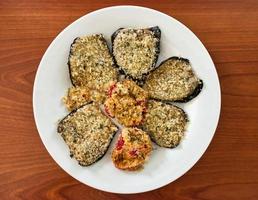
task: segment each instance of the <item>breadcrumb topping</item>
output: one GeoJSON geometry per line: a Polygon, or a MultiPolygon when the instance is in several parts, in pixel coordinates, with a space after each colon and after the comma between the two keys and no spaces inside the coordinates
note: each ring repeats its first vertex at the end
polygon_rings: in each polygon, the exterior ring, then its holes
{"type": "Polygon", "coordinates": [[[68,89],[67,95],[62,100],[71,113],[58,123],[58,132],[69,147],[71,157],[75,158],[81,166],[87,166],[96,162],[106,153],[114,135],[119,129],[108,116],[115,118],[124,127],[112,152],[112,161],[117,168],[125,170],[136,170],[141,168],[150,155],[152,150],[151,138],[158,146],[173,148],[179,144],[184,135],[187,123],[187,116],[181,108],[163,102],[170,101],[179,101],[198,93],[196,89],[202,82],[195,74],[188,60],[182,58],[172,57],[161,64],[157,69],[153,70],[159,53],[160,30],[157,26],[149,29],[123,29],[118,31],[113,39],[113,57],[110,53],[106,42],[102,34],[97,34],[76,38],[71,46],[68,63],[72,82],[74,86],[68,89]],[[115,67],[114,57],[119,69],[125,73],[125,77],[119,76],[118,71],[115,67]],[[163,101],[149,100],[149,98],[158,99],[163,101]],[[141,83],[142,88],[134,82],[141,83]],[[101,110],[104,103],[104,111],[101,110]]]}
{"type": "Polygon", "coordinates": [[[154,33],[150,30],[146,29],[123,29],[118,32],[113,42],[113,53],[117,63],[122,69],[125,73],[131,76],[136,79],[141,79],[143,74],[148,73],[155,63],[155,61],[157,58],[157,50],[159,43],[159,39],[155,37],[154,33]]]}
{"type": "Polygon", "coordinates": [[[144,123],[143,124],[143,130],[144,130],[149,134],[153,141],[159,145],[163,147],[169,147],[169,148],[177,146],[180,142],[181,138],[183,137],[187,122],[187,117],[183,110],[175,106],[167,104],[152,100],[151,99],[148,103],[148,107],[144,123]]]}
{"type": "Polygon", "coordinates": [[[118,82],[110,88],[109,96],[105,102],[105,110],[111,117],[115,117],[119,122],[125,126],[138,126],[143,120],[144,114],[146,110],[146,104],[148,95],[146,91],[145,91],[133,82],[134,81],[129,80],[125,80],[121,82],[118,82]]]}
{"type": "Polygon", "coordinates": [[[78,161],[80,165],[86,166],[92,164],[104,155],[115,133],[118,129],[111,121],[108,117],[104,115],[98,107],[93,103],[86,105],[71,113],[59,123],[58,127],[58,131],[64,139],[70,150],[70,154],[78,161]]]}
{"type": "Polygon", "coordinates": [[[77,38],[71,46],[69,60],[70,70],[72,81],[75,86],[87,86],[85,87],[101,90],[105,89],[111,81],[116,81],[118,75],[117,71],[114,67],[114,62],[107,45],[103,35],[99,34],[93,34],[95,35],[85,36],[77,38]]]}
{"type": "Polygon", "coordinates": [[[144,163],[148,158],[152,150],[152,146],[151,141],[149,137],[145,132],[140,129],[136,128],[124,128],[122,131],[116,144],[116,148],[113,150],[112,154],[112,158],[113,162],[117,168],[125,170],[136,170],[140,168],[141,168],[144,163]]]}
{"type": "Polygon", "coordinates": [[[190,63],[180,59],[169,59],[162,64],[155,70],[149,74],[143,87],[147,91],[149,92],[150,97],[157,99],[173,101],[181,100],[187,97],[192,94],[200,82],[198,78],[194,73],[190,63]]]}

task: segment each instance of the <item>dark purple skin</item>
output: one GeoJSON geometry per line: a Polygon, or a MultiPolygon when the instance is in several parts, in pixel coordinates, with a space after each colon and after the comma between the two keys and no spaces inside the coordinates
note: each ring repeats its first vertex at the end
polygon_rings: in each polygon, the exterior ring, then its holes
{"type": "MultiPolygon", "coordinates": [[[[133,77],[129,74],[125,74],[127,73],[117,64],[114,54],[113,53],[114,46],[113,48],[113,43],[116,37],[121,30],[125,28],[120,28],[114,32],[111,37],[112,47],[112,52],[114,60],[116,65],[119,69],[120,74],[121,74],[125,75],[127,79],[130,79],[134,81],[140,85],[142,85],[142,84],[146,78],[149,72],[141,75],[143,76],[139,79],[137,79],[133,77]]],[[[160,47],[161,31],[158,26],[153,27],[147,28],[149,30],[153,32],[155,37],[158,39],[158,44],[156,48],[155,57],[154,62],[153,62],[151,67],[150,70],[151,71],[155,68],[158,58],[160,51],[160,47]]]]}
{"type": "Polygon", "coordinates": [[[76,37],[73,41],[71,45],[70,44],[70,49],[68,59],[67,65],[68,65],[70,79],[73,86],[76,86],[73,81],[73,79],[71,73],[70,57],[72,54],[72,49],[71,51],[72,47],[72,46],[76,41],[79,37],[76,37]]]}
{"type": "MultiPolygon", "coordinates": [[[[63,122],[67,117],[72,115],[77,112],[77,110],[85,106],[93,103],[94,102],[91,102],[87,103],[72,111],[67,115],[58,123],[57,132],[60,133],[63,131],[62,128],[62,124],[63,122]]],[[[95,163],[100,160],[100,159],[104,157],[104,156],[108,150],[109,146],[110,146],[113,139],[115,135],[119,130],[119,129],[115,132],[114,133],[113,138],[111,140],[107,148],[105,153],[94,162],[88,165],[85,165],[81,163],[78,160],[78,164],[82,166],[89,166],[95,163]]],[[[70,151],[70,156],[72,159],[73,155],[70,151]]],[[[64,137],[62,137],[64,140],[66,142],[64,137]]]]}
{"type": "MultiPolygon", "coordinates": [[[[174,101],[164,100],[157,99],[155,98],[151,98],[153,99],[165,102],[166,103],[171,103],[176,102],[181,103],[185,103],[191,100],[197,96],[198,96],[201,91],[202,91],[203,85],[203,81],[200,79],[199,78],[200,82],[193,92],[193,93],[186,97],[182,99],[174,101]]],[[[155,71],[155,69],[158,69],[161,65],[169,60],[178,60],[188,63],[186,64],[190,64],[190,61],[188,59],[174,56],[172,57],[171,57],[161,62],[160,65],[153,70],[150,73],[154,71],[155,71]]]]}

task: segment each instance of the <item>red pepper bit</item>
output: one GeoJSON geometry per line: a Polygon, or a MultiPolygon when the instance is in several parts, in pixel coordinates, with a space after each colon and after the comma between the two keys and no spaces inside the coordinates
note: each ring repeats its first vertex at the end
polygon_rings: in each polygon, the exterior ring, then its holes
{"type": "Polygon", "coordinates": [[[134,149],[130,151],[129,154],[134,157],[138,155],[138,151],[135,149],[134,149]]]}
{"type": "Polygon", "coordinates": [[[122,137],[119,137],[118,141],[116,145],[116,149],[118,150],[121,150],[124,144],[124,141],[122,137]]]}
{"type": "Polygon", "coordinates": [[[111,97],[113,92],[115,89],[117,85],[116,84],[115,82],[113,85],[111,85],[108,91],[108,96],[111,97]]]}
{"type": "Polygon", "coordinates": [[[109,116],[113,118],[115,116],[112,116],[107,106],[105,105],[104,104],[104,109],[105,111],[108,115],[109,116]]]}
{"type": "Polygon", "coordinates": [[[146,104],[146,100],[139,100],[135,102],[138,104],[136,105],[140,105],[144,106],[146,104]]]}

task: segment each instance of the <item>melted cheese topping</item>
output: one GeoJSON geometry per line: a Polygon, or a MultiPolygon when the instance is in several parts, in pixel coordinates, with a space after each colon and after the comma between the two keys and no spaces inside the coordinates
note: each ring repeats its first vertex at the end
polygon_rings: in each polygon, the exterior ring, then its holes
{"type": "Polygon", "coordinates": [[[159,40],[155,37],[153,32],[147,29],[124,29],[119,31],[113,42],[113,53],[117,63],[119,67],[121,67],[124,72],[129,75],[136,79],[141,79],[143,74],[145,74],[150,71],[154,64],[157,57],[157,49],[159,44],[159,40]]]}
{"type": "Polygon", "coordinates": [[[70,154],[80,163],[78,164],[86,166],[95,162],[105,154],[113,136],[117,130],[117,127],[113,124],[109,118],[104,115],[96,105],[92,104],[88,104],[80,108],[75,112],[70,114],[58,124],[58,131],[61,135],[70,149],[70,154]]]}
{"type": "Polygon", "coordinates": [[[187,119],[186,115],[183,111],[183,110],[177,107],[172,105],[166,104],[156,101],[150,100],[148,103],[148,107],[145,120],[143,124],[143,128],[157,144],[163,147],[174,147],[178,145],[182,137],[183,137],[187,121],[187,119]]]}
{"type": "Polygon", "coordinates": [[[70,66],[70,70],[72,81],[75,86],[84,86],[95,89],[102,90],[106,88],[108,84],[112,81],[116,81],[118,75],[116,69],[114,68],[114,64],[113,59],[110,53],[107,45],[103,36],[99,34],[87,36],[77,38],[71,47],[69,61],[70,66]]]}
{"type": "Polygon", "coordinates": [[[145,91],[133,82],[134,81],[128,80],[124,80],[123,82],[119,82],[115,84],[115,85],[111,87],[112,91],[110,91],[110,96],[105,102],[105,109],[108,114],[112,117],[115,117],[119,122],[125,126],[135,126],[139,125],[142,121],[144,116],[144,111],[145,113],[147,99],[148,95],[146,91],[145,91]]]}
{"type": "Polygon", "coordinates": [[[189,63],[185,61],[177,59],[171,59],[166,61],[158,68],[154,71],[148,76],[144,86],[142,87],[149,92],[150,97],[163,100],[167,100],[172,101],[181,100],[187,97],[192,94],[200,82],[196,75],[194,73],[189,63]]]}
{"type": "Polygon", "coordinates": [[[148,158],[152,150],[152,146],[151,141],[148,135],[143,131],[139,129],[135,128],[124,128],[119,138],[115,148],[112,153],[112,158],[113,162],[117,168],[127,170],[136,170],[140,168],[148,158]]]}

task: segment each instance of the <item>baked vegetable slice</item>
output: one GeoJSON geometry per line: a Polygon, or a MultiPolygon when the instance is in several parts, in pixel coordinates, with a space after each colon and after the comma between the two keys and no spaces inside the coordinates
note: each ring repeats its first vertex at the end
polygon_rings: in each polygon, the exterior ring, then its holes
{"type": "Polygon", "coordinates": [[[190,63],[188,59],[176,57],[171,57],[161,63],[159,67],[149,74],[143,87],[147,91],[148,91],[151,98],[161,100],[175,102],[185,102],[189,101],[198,95],[201,91],[203,86],[203,82],[197,77],[192,68],[190,63]]]}
{"type": "Polygon", "coordinates": [[[141,124],[143,120],[146,109],[146,104],[148,96],[148,93],[131,80],[127,80],[125,79],[124,81],[118,82],[110,87],[109,92],[109,96],[105,102],[104,106],[105,108],[106,113],[111,117],[115,117],[118,121],[119,122],[125,126],[129,127],[132,126],[137,126],[141,124]]]}
{"type": "Polygon", "coordinates": [[[106,41],[102,34],[96,34],[92,35],[86,36],[76,38],[72,44],[70,49],[70,53],[68,61],[68,64],[70,72],[70,77],[73,85],[76,86],[87,86],[85,87],[101,90],[105,89],[111,81],[116,81],[118,76],[117,69],[113,66],[115,66],[113,58],[109,51],[106,41]]]}
{"type": "Polygon", "coordinates": [[[136,128],[124,128],[119,136],[116,146],[112,153],[112,160],[115,166],[120,169],[125,170],[136,170],[142,167],[144,163],[148,158],[151,153],[152,149],[152,146],[151,141],[149,137],[145,132],[140,129],[136,128]]]}
{"type": "Polygon", "coordinates": [[[187,122],[187,116],[184,111],[180,108],[176,106],[153,100],[149,100],[148,105],[147,112],[142,126],[143,130],[147,132],[155,143],[162,147],[172,148],[177,146],[180,142],[184,134],[187,122]]]}
{"type": "Polygon", "coordinates": [[[112,52],[116,63],[120,70],[125,74],[135,80],[140,80],[144,79],[145,75],[149,72],[154,68],[157,61],[160,50],[160,42],[161,32],[158,26],[154,27],[142,29],[122,28],[117,30],[111,37],[112,41],[112,52]]]}
{"type": "Polygon", "coordinates": [[[71,157],[73,157],[77,160],[80,165],[85,166],[91,165],[103,157],[107,150],[115,133],[116,133],[118,129],[111,121],[108,117],[104,115],[98,107],[94,103],[90,103],[83,106],[67,115],[64,119],[59,122],[57,130],[63,138],[69,148],[71,157]]]}

